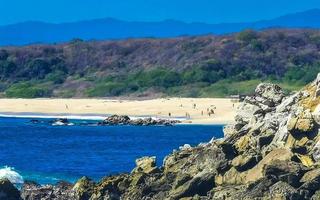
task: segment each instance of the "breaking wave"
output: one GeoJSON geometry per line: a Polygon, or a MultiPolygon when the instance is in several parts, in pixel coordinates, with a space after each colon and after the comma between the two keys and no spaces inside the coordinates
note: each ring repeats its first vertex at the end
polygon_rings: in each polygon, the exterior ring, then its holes
{"type": "Polygon", "coordinates": [[[0,168],[0,179],[5,178],[7,178],[11,183],[16,184],[21,184],[25,181],[23,181],[23,177],[11,167],[6,166],[2,168],[0,168]]]}

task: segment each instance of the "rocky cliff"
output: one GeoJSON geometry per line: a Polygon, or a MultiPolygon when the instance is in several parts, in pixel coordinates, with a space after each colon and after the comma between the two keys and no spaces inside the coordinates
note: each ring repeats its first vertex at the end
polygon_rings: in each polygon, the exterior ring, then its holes
{"type": "MultiPolygon", "coordinates": [[[[286,97],[279,86],[271,84],[262,84],[258,85],[253,96],[247,97],[239,107],[234,123],[223,128],[226,137],[193,147],[186,145],[165,158],[163,164],[160,168],[156,166],[155,157],[146,157],[136,160],[136,166],[131,173],[106,177],[97,183],[85,177],[81,179],[74,185],[63,183],[52,186],[41,186],[34,183],[25,183],[21,191],[22,198],[27,200],[36,199],[78,199],[82,200],[117,199],[128,199],[132,200],[149,199],[186,199],[195,200],[212,199],[320,199],[320,136],[319,132],[320,120],[320,73],[317,79],[295,94],[286,97]]],[[[5,191],[0,184],[0,190],[5,191]]]]}

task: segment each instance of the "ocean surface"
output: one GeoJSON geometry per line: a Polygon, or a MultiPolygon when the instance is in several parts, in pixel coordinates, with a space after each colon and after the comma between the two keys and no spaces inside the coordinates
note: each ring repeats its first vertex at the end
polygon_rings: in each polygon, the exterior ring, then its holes
{"type": "MultiPolygon", "coordinates": [[[[51,119],[43,119],[45,123],[34,124],[27,118],[0,118],[0,177],[4,176],[8,177],[16,183],[20,183],[24,180],[33,180],[42,184],[51,183],[55,183],[60,180],[64,180],[74,182],[81,177],[85,175],[97,180],[107,175],[125,172],[130,172],[135,166],[135,159],[144,156],[157,156],[157,165],[161,165],[165,156],[181,146],[188,144],[194,146],[202,142],[207,142],[214,137],[219,138],[223,136],[222,130],[222,126],[214,125],[196,125],[156,126],[143,127],[133,126],[107,126],[103,127],[95,126],[51,126],[47,121],[51,119]]],[[[76,124],[82,123],[83,121],[72,120],[76,124]]]]}

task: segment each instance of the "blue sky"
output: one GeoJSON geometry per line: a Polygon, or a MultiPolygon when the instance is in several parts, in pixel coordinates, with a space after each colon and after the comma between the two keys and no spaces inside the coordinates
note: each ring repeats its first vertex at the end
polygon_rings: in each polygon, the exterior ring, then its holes
{"type": "Polygon", "coordinates": [[[203,22],[212,23],[235,22],[254,21],[264,19],[270,19],[284,14],[297,12],[315,8],[320,8],[320,0],[0,0],[0,24],[7,24],[31,20],[36,20],[48,22],[56,22],[56,23],[89,19],[109,17],[133,21],[158,21],[166,19],[174,19],[189,22],[203,22]]]}

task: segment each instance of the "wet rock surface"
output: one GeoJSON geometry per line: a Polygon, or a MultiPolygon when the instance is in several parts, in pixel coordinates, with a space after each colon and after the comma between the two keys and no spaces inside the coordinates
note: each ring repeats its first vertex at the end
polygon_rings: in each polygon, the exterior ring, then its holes
{"type": "Polygon", "coordinates": [[[51,120],[51,124],[54,126],[63,126],[74,125],[72,122],[71,124],[67,118],[60,118],[52,121],[51,120]]]}
{"type": "Polygon", "coordinates": [[[149,118],[145,118],[129,119],[131,118],[125,115],[112,115],[104,120],[104,121],[98,123],[98,125],[104,126],[105,125],[126,125],[145,126],[159,125],[170,126],[178,123],[182,123],[178,120],[162,119],[154,119],[150,117],[149,118]]]}
{"type": "MultiPolygon", "coordinates": [[[[210,141],[209,143],[201,144],[195,147],[185,146],[165,157],[162,167],[155,166],[155,157],[144,157],[136,161],[136,166],[131,173],[106,177],[96,183],[86,177],[82,178],[72,187],[28,185],[24,186],[21,192],[22,199],[38,199],[42,196],[47,197],[48,191],[61,199],[68,198],[97,200],[112,199],[144,200],[151,199],[159,200],[166,199],[170,200],[181,199],[189,200],[220,199],[259,199],[263,200],[274,199],[320,199],[320,142],[319,125],[320,107],[319,87],[320,82],[319,78],[295,94],[286,97],[279,86],[272,84],[260,84],[257,88],[254,95],[246,98],[239,108],[233,124],[224,129],[226,133],[224,138],[210,141]]],[[[128,124],[130,119],[118,116],[109,119],[106,123],[115,123],[128,124]]]]}

